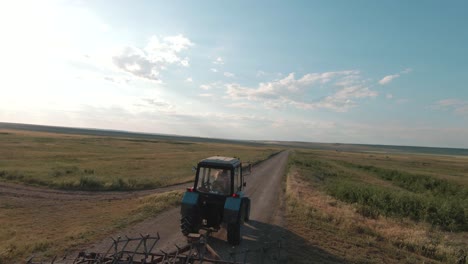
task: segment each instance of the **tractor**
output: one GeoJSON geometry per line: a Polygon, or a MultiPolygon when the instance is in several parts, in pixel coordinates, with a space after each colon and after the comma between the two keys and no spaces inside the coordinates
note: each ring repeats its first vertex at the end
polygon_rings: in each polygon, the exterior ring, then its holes
{"type": "Polygon", "coordinates": [[[244,181],[244,176],[241,161],[237,158],[217,156],[213,156],[200,161],[197,166],[193,168],[196,172],[195,179],[193,187],[188,188],[183,197],[181,207],[181,231],[186,237],[191,233],[197,233],[202,229],[212,231],[218,231],[222,225],[226,227],[227,231],[227,240],[229,244],[234,245],[240,244],[241,236],[240,230],[243,223],[249,220],[250,208],[250,199],[246,197],[243,191],[246,185],[244,181]]]}

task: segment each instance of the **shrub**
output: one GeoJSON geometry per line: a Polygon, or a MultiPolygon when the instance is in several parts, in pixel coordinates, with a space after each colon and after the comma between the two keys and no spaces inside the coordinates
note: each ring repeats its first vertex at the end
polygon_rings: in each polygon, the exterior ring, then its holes
{"type": "Polygon", "coordinates": [[[86,176],[81,176],[80,179],[79,184],[79,188],[83,190],[100,190],[104,189],[104,183],[101,181],[100,181],[94,177],[86,176]]]}
{"type": "Polygon", "coordinates": [[[128,185],[123,179],[119,177],[120,178],[114,178],[109,188],[107,189],[114,190],[123,190],[128,189],[128,185]]]}
{"type": "Polygon", "coordinates": [[[26,177],[23,174],[17,171],[8,171],[2,170],[4,171],[0,171],[0,178],[11,181],[20,180],[24,179],[26,177]]]}

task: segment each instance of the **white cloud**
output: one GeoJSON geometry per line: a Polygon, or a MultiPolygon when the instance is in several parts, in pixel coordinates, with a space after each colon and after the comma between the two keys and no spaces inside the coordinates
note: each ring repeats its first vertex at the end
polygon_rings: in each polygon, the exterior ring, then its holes
{"type": "Polygon", "coordinates": [[[218,65],[223,65],[224,63],[224,62],[223,58],[219,57],[218,57],[211,63],[218,65]]]}
{"type": "Polygon", "coordinates": [[[459,106],[464,104],[465,102],[459,99],[442,99],[444,100],[440,100],[435,103],[435,106],[441,108],[450,107],[454,107],[459,106]]]}
{"type": "Polygon", "coordinates": [[[185,67],[189,67],[189,61],[187,57],[185,58],[184,59],[180,61],[180,64],[185,67]]]}
{"type": "Polygon", "coordinates": [[[192,77],[188,77],[186,80],[186,82],[191,82],[189,83],[193,82],[193,81],[192,77]]]}
{"type": "Polygon", "coordinates": [[[139,77],[155,81],[159,81],[160,64],[149,60],[146,55],[143,51],[137,48],[129,47],[125,47],[118,56],[113,57],[113,61],[115,65],[119,68],[124,71],[132,74],[139,77]]]}
{"type": "Polygon", "coordinates": [[[130,78],[124,77],[107,76],[104,76],[103,78],[104,80],[118,84],[128,84],[131,80],[130,78]]]}
{"type": "Polygon", "coordinates": [[[256,74],[256,77],[262,77],[268,74],[264,71],[260,70],[258,70],[256,74]]]}
{"type": "Polygon", "coordinates": [[[377,97],[377,92],[368,88],[358,71],[340,71],[336,72],[310,73],[296,79],[294,73],[290,73],[289,75],[282,79],[264,83],[260,83],[257,88],[244,87],[236,83],[226,84],[227,94],[229,98],[240,100],[261,101],[265,107],[274,109],[284,107],[288,105],[301,109],[316,109],[320,108],[327,109],[339,112],[344,112],[357,105],[357,100],[369,97],[377,97]],[[323,87],[327,88],[328,95],[313,99],[309,96],[314,93],[319,93],[323,87]]]}
{"type": "Polygon", "coordinates": [[[113,61],[115,66],[124,71],[139,77],[155,81],[159,81],[159,75],[160,71],[166,69],[168,65],[173,64],[188,67],[189,65],[189,60],[187,57],[183,58],[180,57],[180,53],[194,44],[187,38],[182,35],[177,35],[160,38],[156,36],[152,36],[145,48],[141,49],[136,47],[127,46],[122,49],[119,54],[113,56],[113,61]]]}
{"type": "Polygon", "coordinates": [[[388,99],[392,99],[393,97],[393,95],[389,93],[387,94],[386,95],[387,100],[388,99]]]}
{"type": "Polygon", "coordinates": [[[263,107],[265,107],[267,109],[279,109],[283,108],[288,105],[289,102],[288,101],[283,99],[284,100],[271,100],[263,101],[263,107]]]}
{"type": "Polygon", "coordinates": [[[159,111],[167,111],[174,110],[175,108],[175,106],[171,104],[166,101],[156,98],[143,98],[142,100],[141,98],[141,103],[137,103],[134,105],[141,107],[148,107],[157,109],[159,111]]]}
{"type": "Polygon", "coordinates": [[[239,103],[234,103],[226,105],[229,107],[235,108],[248,109],[256,109],[257,107],[255,105],[243,102],[237,102],[239,103]]]}
{"type": "Polygon", "coordinates": [[[369,97],[377,97],[378,93],[369,89],[369,88],[359,85],[354,86],[346,87],[329,96],[327,96],[323,99],[317,102],[308,103],[306,102],[291,102],[291,104],[298,108],[303,109],[315,109],[320,108],[332,110],[336,112],[347,112],[351,108],[355,107],[358,105],[356,100],[369,97]]]}
{"type": "Polygon", "coordinates": [[[201,97],[212,97],[215,95],[211,93],[203,93],[198,95],[201,97]]]}
{"type": "Polygon", "coordinates": [[[212,68],[209,70],[215,73],[219,71],[215,68],[212,68]]]}
{"type": "Polygon", "coordinates": [[[413,69],[411,68],[407,68],[405,69],[399,73],[398,74],[388,75],[382,78],[379,82],[379,84],[384,85],[385,85],[391,82],[395,79],[400,77],[402,73],[403,74],[407,74],[413,71],[413,69]]]}
{"type": "Polygon", "coordinates": [[[222,83],[220,82],[210,82],[212,83],[204,84],[200,85],[200,88],[204,90],[210,90],[216,88],[222,87],[222,83]]]}
{"type": "Polygon", "coordinates": [[[379,84],[384,85],[388,84],[389,83],[400,76],[399,74],[396,74],[392,75],[388,75],[382,78],[379,82],[379,84]]]}
{"type": "Polygon", "coordinates": [[[403,74],[407,74],[413,71],[413,69],[411,68],[407,68],[404,70],[400,72],[403,74]]]}
{"type": "Polygon", "coordinates": [[[256,73],[256,77],[259,78],[280,78],[284,75],[282,73],[276,72],[277,73],[271,72],[267,72],[262,70],[258,70],[256,73]]]}
{"type": "Polygon", "coordinates": [[[235,77],[235,74],[233,73],[228,72],[224,72],[224,76],[230,78],[235,77]]]}
{"type": "Polygon", "coordinates": [[[158,62],[177,63],[183,60],[178,56],[180,52],[187,49],[194,44],[187,38],[180,34],[178,35],[165,37],[161,39],[155,36],[151,37],[149,42],[145,48],[145,51],[149,60],[151,61],[158,62]]]}
{"type": "Polygon", "coordinates": [[[446,99],[440,100],[434,103],[432,106],[433,109],[442,110],[450,110],[459,115],[468,116],[468,101],[464,101],[464,100],[449,98],[451,99],[446,99]]]}

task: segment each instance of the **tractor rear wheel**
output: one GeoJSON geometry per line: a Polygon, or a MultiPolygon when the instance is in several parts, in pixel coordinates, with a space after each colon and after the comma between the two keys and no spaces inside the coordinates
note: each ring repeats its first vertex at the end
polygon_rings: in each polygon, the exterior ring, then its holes
{"type": "Polygon", "coordinates": [[[245,205],[246,203],[245,210],[245,217],[244,221],[247,222],[250,220],[250,199],[247,199],[245,205]]]}
{"type": "Polygon", "coordinates": [[[241,238],[240,229],[240,223],[239,222],[237,223],[228,224],[227,227],[227,233],[228,243],[232,245],[239,245],[240,243],[241,238]]]}
{"type": "Polygon", "coordinates": [[[191,216],[183,216],[181,219],[181,225],[180,223],[181,230],[184,236],[186,236],[190,233],[197,233],[198,231],[193,220],[191,216]]]}

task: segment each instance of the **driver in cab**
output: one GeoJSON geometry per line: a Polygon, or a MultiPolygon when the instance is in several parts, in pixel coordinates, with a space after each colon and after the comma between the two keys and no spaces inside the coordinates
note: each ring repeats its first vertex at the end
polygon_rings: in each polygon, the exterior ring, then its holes
{"type": "Polygon", "coordinates": [[[228,195],[229,195],[230,189],[230,179],[229,170],[224,169],[217,172],[217,176],[215,181],[213,183],[213,190],[221,194],[228,195]]]}

